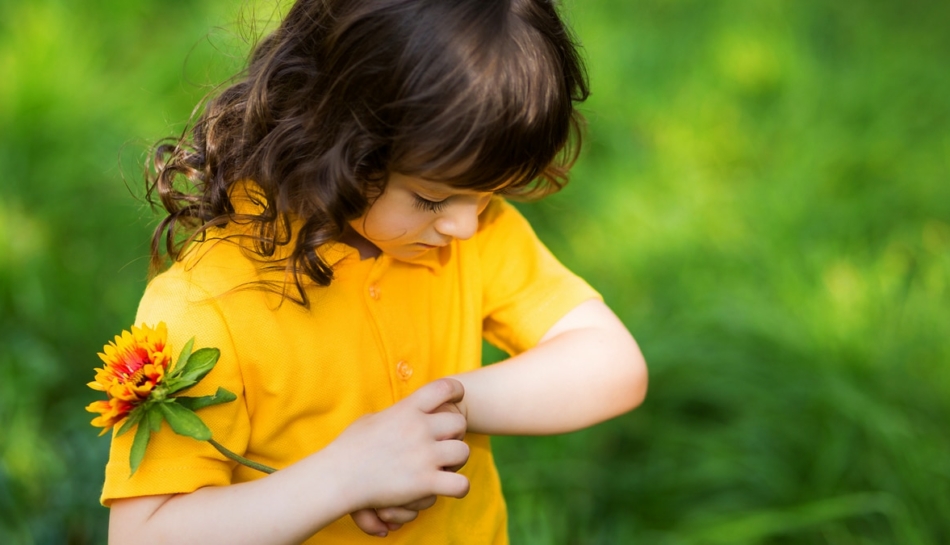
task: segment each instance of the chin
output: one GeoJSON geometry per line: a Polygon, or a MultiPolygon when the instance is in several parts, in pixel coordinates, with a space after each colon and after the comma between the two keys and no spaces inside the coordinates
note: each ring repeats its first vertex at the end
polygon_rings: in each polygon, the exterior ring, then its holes
{"type": "Polygon", "coordinates": [[[436,248],[403,248],[395,251],[385,252],[393,258],[404,261],[410,261],[426,254],[436,248]]]}

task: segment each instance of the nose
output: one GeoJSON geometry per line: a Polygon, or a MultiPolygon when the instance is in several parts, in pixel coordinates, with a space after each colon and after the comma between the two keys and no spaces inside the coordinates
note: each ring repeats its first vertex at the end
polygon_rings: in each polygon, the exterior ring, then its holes
{"type": "Polygon", "coordinates": [[[437,232],[443,235],[463,240],[469,239],[476,233],[478,225],[478,218],[479,208],[478,203],[459,203],[454,206],[449,206],[447,210],[437,219],[434,226],[437,232]]]}

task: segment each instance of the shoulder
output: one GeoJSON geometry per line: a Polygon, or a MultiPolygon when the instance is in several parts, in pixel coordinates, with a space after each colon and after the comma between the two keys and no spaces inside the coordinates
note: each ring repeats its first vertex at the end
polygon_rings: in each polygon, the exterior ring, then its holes
{"type": "Polygon", "coordinates": [[[495,230],[499,228],[504,228],[514,222],[526,222],[523,217],[513,205],[503,198],[499,196],[493,196],[487,207],[482,212],[479,217],[478,232],[495,230]]]}
{"type": "Polygon", "coordinates": [[[154,278],[149,285],[149,289],[154,284],[174,284],[191,286],[195,289],[217,296],[249,284],[258,283],[273,275],[272,271],[280,267],[279,257],[267,258],[257,255],[253,249],[253,238],[248,234],[229,228],[210,230],[204,240],[194,243],[165,271],[154,278]]]}
{"type": "Polygon", "coordinates": [[[191,314],[216,314],[222,302],[234,294],[261,283],[265,278],[263,264],[248,255],[240,240],[220,233],[211,233],[206,239],[191,246],[181,258],[147,284],[139,305],[138,314],[139,319],[167,318],[173,316],[184,320],[191,314]]]}
{"type": "Polygon", "coordinates": [[[535,239],[534,232],[529,223],[513,205],[500,196],[494,196],[489,204],[479,217],[479,225],[475,237],[481,250],[498,242],[511,242],[515,239],[524,238],[535,239]]]}
{"type": "Polygon", "coordinates": [[[555,322],[583,301],[600,297],[587,283],[564,266],[546,247],[523,216],[509,203],[497,198],[486,210],[480,230],[479,255],[484,284],[483,298],[484,334],[489,341],[512,354],[519,353],[535,345],[555,322]]]}

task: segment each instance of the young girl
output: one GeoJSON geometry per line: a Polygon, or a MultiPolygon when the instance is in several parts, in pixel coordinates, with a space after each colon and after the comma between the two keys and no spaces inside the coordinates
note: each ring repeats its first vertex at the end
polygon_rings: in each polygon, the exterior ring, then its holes
{"type": "Polygon", "coordinates": [[[189,395],[211,394],[220,386],[237,393],[238,400],[200,411],[218,443],[253,460],[280,469],[269,476],[230,461],[207,444],[173,434],[166,426],[154,435],[139,470],[129,477],[130,433],[114,438],[101,502],[111,507],[110,543],[356,543],[387,535],[398,543],[507,543],[505,505],[488,443],[490,434],[554,434],[583,428],[634,408],[646,393],[646,368],[633,338],[589,286],[558,263],[503,195],[536,196],[561,188],[578,146],[576,103],[587,97],[583,67],[551,0],[298,0],[279,27],[255,48],[245,76],[208,103],[189,137],[158,148],[149,188],[169,212],[153,237],[153,266],[167,253],[174,264],[149,282],[135,324],[165,322],[174,348],[189,339],[222,352],[217,366],[189,395]],[[505,362],[480,369],[482,337],[513,355],[505,362]]]}

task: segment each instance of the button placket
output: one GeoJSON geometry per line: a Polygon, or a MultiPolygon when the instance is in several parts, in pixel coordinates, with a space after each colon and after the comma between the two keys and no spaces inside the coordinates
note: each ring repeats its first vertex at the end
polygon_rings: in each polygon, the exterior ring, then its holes
{"type": "Polygon", "coordinates": [[[412,393],[414,384],[419,377],[415,377],[414,356],[411,342],[398,332],[405,327],[406,316],[398,307],[399,302],[403,300],[398,291],[388,292],[387,298],[383,297],[385,289],[393,286],[392,282],[399,284],[400,276],[398,270],[391,270],[392,265],[387,256],[382,255],[363,285],[365,299],[369,312],[372,317],[384,346],[390,383],[393,389],[393,397],[397,401],[412,393]],[[395,275],[395,278],[389,278],[386,274],[395,275]]]}
{"type": "Polygon", "coordinates": [[[378,303],[382,292],[380,285],[382,278],[389,264],[384,254],[378,258],[372,265],[361,287],[362,293],[361,299],[365,302],[367,314],[375,330],[377,340],[379,344],[379,351],[381,369],[387,376],[393,389],[393,401],[398,401],[401,397],[399,391],[399,376],[394,367],[393,361],[398,360],[398,354],[394,354],[384,306],[378,303]]]}

